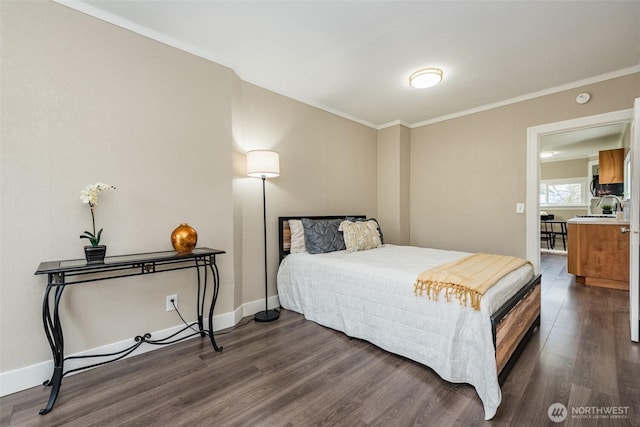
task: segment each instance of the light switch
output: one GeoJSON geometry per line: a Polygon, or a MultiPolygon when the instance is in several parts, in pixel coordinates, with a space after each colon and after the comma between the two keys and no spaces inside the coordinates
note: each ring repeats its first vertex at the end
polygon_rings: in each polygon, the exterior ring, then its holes
{"type": "Polygon", "coordinates": [[[516,206],[516,213],[521,214],[523,214],[525,211],[525,204],[523,203],[517,203],[516,206]]]}

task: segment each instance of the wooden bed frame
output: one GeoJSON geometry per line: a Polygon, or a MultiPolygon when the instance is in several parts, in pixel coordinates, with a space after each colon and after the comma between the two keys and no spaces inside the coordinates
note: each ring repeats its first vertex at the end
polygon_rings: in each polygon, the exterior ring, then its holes
{"type": "MultiPolygon", "coordinates": [[[[499,383],[502,384],[536,329],[540,327],[541,295],[540,285],[541,281],[541,275],[535,275],[526,285],[500,307],[496,311],[491,317],[492,332],[496,354],[496,361],[499,383]]],[[[296,216],[278,217],[280,262],[289,254],[291,234],[287,220],[304,218],[315,219],[343,219],[347,217],[362,219],[367,217],[363,215],[348,215],[334,216],[296,216]]]]}

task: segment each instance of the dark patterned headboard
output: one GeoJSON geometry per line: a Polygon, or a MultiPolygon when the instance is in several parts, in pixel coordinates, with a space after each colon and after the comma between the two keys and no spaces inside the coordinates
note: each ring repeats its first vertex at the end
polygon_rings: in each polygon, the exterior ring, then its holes
{"type": "Polygon", "coordinates": [[[366,215],[334,215],[330,216],[294,216],[278,217],[278,224],[279,248],[280,262],[290,253],[290,242],[291,234],[288,222],[291,219],[300,219],[304,218],[315,219],[344,219],[348,217],[351,218],[366,218],[366,215]]]}

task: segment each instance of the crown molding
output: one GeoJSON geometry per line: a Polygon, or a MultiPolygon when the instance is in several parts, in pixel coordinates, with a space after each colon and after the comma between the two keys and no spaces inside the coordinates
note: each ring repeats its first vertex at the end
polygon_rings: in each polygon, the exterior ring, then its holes
{"type": "Polygon", "coordinates": [[[263,88],[278,94],[346,119],[374,129],[379,130],[398,125],[402,125],[412,129],[485,111],[516,103],[599,82],[640,72],[640,64],[630,67],[573,82],[489,104],[414,123],[409,123],[399,119],[378,125],[358,117],[324,105],[313,100],[303,99],[291,95],[281,90],[275,90],[259,82],[253,82],[244,78],[241,74],[237,72],[229,59],[213,55],[211,52],[177,40],[166,35],[110,13],[79,0],[51,0],[54,2],[141,35],[229,68],[243,81],[263,88]]]}
{"type": "Polygon", "coordinates": [[[640,72],[640,64],[634,66],[569,83],[509,99],[462,111],[411,124],[411,128],[415,128],[440,122],[472,114],[497,108],[508,105],[513,104],[556,93],[612,79],[640,72]]]}

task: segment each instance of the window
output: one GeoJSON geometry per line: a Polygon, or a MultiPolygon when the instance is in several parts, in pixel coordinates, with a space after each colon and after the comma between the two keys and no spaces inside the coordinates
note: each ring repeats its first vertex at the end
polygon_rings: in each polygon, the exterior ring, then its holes
{"type": "Polygon", "coordinates": [[[575,207],[587,205],[587,178],[567,178],[565,179],[543,180],[540,185],[540,205],[548,207],[575,207]]]}

